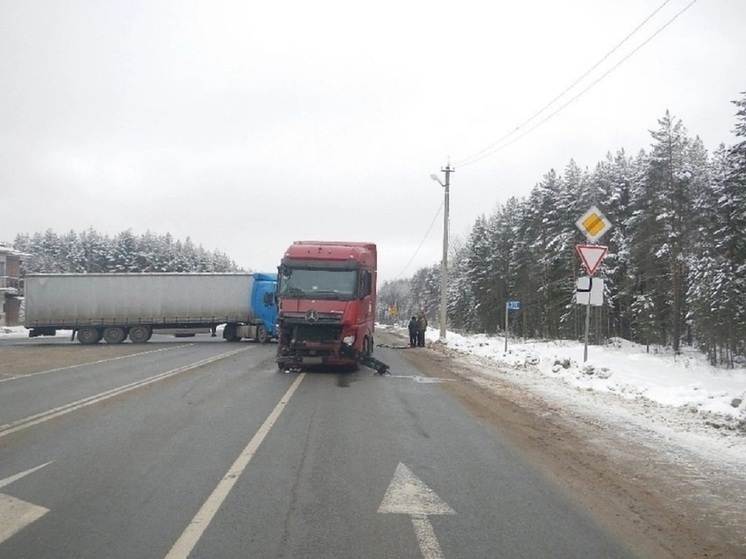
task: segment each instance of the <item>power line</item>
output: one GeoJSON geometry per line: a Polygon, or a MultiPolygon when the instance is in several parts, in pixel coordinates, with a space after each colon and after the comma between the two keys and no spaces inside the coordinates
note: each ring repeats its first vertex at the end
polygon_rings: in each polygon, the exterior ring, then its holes
{"type": "Polygon", "coordinates": [[[424,243],[431,231],[444,205],[444,201],[442,201],[435,215],[432,220],[430,225],[422,240],[412,256],[405,266],[395,278],[394,281],[399,279],[404,273],[417,255],[422,247],[424,243]]]}
{"type": "Polygon", "coordinates": [[[579,93],[522,134],[503,144],[503,142],[545,111],[559,99],[586,77],[618,49],[647,22],[671,0],[665,0],[662,4],[599,61],[574,82],[540,110],[534,113],[531,117],[495,142],[478,152],[460,161],[456,164],[461,167],[470,165],[498,152],[514,143],[546,122],[588,91],[621,65],[666,28],[675,20],[692,6],[698,0],[693,0],[650,36],[606,72],[579,93]]]}
{"type": "Polygon", "coordinates": [[[543,107],[514,129],[502,137],[479,152],[458,163],[459,165],[470,164],[468,161],[488,151],[495,146],[499,144],[515,133],[545,111],[558,100],[574,87],[614,53],[631,37],[671,0],[666,0],[646,18],[631,32],[588,70],[578,78],[569,86],[543,107]]]}

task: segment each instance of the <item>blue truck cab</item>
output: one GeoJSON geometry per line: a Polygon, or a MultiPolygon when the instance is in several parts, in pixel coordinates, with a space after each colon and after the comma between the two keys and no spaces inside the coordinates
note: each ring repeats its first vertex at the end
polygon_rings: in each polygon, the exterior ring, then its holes
{"type": "Polygon", "coordinates": [[[277,311],[276,297],[277,273],[255,273],[254,284],[251,296],[251,306],[255,311],[258,323],[254,338],[263,343],[277,338],[277,327],[276,323],[277,311]],[[262,332],[260,326],[262,326],[266,335],[262,332]]]}

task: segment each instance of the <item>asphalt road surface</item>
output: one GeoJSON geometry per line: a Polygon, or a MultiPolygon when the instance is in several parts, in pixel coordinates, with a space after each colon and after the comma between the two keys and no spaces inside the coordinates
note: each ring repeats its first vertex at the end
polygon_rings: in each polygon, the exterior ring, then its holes
{"type": "Polygon", "coordinates": [[[382,377],[363,367],[357,372],[322,371],[282,373],[273,361],[275,346],[198,337],[188,341],[169,339],[141,344],[81,346],[66,340],[5,340],[0,347],[0,558],[27,558],[352,558],[625,558],[635,556],[626,543],[617,540],[497,432],[443,387],[459,380],[439,378],[437,370],[418,370],[394,348],[376,348],[376,357],[391,365],[392,375],[382,377]]]}

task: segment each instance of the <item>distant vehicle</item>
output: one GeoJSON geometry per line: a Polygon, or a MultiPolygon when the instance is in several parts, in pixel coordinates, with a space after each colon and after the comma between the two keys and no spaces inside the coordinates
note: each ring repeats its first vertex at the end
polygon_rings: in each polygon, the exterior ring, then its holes
{"type": "Polygon", "coordinates": [[[102,340],[114,344],[130,339],[134,343],[146,343],[154,333],[177,333],[187,335],[207,330],[213,332],[223,323],[223,337],[230,342],[248,338],[264,343],[277,336],[275,296],[277,273],[233,274],[211,273],[148,273],[130,274],[109,273],[105,274],[28,274],[24,284],[25,304],[24,326],[29,329],[29,337],[56,335],[57,330],[71,330],[81,344],[94,344],[102,340]]]}
{"type": "Polygon", "coordinates": [[[358,242],[296,241],[285,252],[279,268],[277,292],[278,308],[278,345],[276,361],[280,369],[301,368],[316,365],[341,366],[355,366],[360,363],[375,369],[382,375],[389,367],[373,358],[376,308],[377,249],[374,243],[358,242]]]}

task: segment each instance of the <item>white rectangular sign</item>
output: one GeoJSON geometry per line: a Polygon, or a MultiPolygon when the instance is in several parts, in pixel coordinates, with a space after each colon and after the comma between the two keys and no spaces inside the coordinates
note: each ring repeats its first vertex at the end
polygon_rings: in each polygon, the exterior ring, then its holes
{"type": "Polygon", "coordinates": [[[602,306],[603,302],[604,280],[599,278],[594,278],[586,276],[578,278],[576,293],[576,300],[577,304],[588,305],[590,299],[590,305],[597,306],[602,306]]]}

